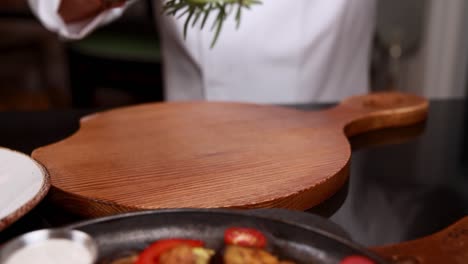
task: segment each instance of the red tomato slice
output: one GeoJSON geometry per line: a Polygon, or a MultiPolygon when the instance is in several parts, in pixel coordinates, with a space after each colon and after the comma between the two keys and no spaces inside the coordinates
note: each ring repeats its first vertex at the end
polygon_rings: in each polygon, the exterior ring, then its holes
{"type": "Polygon", "coordinates": [[[224,239],[225,243],[229,245],[245,246],[246,247],[262,248],[266,246],[266,239],[264,235],[259,231],[255,229],[249,228],[236,227],[232,227],[225,230],[224,239]]]}
{"type": "Polygon", "coordinates": [[[160,240],[152,244],[145,249],[138,257],[136,264],[159,264],[159,257],[165,252],[173,248],[181,245],[185,245],[193,247],[203,247],[204,244],[203,241],[196,240],[182,239],[166,239],[164,240],[160,240]]]}
{"type": "Polygon", "coordinates": [[[349,256],[345,258],[339,263],[342,264],[375,264],[375,262],[365,257],[359,256],[349,256]]]}

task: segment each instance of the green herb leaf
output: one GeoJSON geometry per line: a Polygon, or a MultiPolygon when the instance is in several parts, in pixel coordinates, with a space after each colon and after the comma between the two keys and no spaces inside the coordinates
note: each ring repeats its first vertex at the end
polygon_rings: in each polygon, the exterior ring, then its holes
{"type": "Polygon", "coordinates": [[[213,24],[214,36],[210,47],[213,48],[217,41],[221,32],[223,24],[226,19],[232,10],[236,9],[235,19],[237,28],[240,26],[242,9],[249,8],[253,5],[257,4],[261,4],[261,0],[166,0],[164,4],[163,11],[165,14],[179,17],[186,15],[186,19],[183,32],[185,40],[188,33],[188,28],[190,24],[193,28],[195,26],[201,17],[203,17],[200,24],[200,28],[203,29],[210,14],[213,12],[217,13],[216,18],[213,24]]]}

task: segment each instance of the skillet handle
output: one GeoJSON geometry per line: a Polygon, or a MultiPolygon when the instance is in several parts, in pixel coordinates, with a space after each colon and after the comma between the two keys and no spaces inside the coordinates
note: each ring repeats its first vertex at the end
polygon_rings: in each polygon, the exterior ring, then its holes
{"type": "Polygon", "coordinates": [[[371,250],[392,261],[396,264],[436,264],[440,263],[449,264],[457,264],[468,263],[468,215],[466,217],[447,228],[430,236],[415,240],[387,246],[372,248],[371,250]]]}

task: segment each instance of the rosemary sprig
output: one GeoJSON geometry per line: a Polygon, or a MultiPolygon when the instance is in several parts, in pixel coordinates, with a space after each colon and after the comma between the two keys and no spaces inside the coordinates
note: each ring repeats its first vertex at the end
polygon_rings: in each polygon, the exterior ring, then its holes
{"type": "Polygon", "coordinates": [[[189,26],[194,27],[201,19],[200,28],[203,29],[210,14],[217,12],[216,18],[212,26],[212,29],[215,33],[211,45],[211,49],[215,44],[219,37],[224,22],[233,8],[236,8],[235,20],[238,28],[240,26],[242,9],[245,8],[249,8],[255,4],[261,4],[261,0],[166,0],[164,6],[164,11],[167,15],[171,15],[179,17],[186,15],[183,32],[184,38],[187,36],[189,26]]]}

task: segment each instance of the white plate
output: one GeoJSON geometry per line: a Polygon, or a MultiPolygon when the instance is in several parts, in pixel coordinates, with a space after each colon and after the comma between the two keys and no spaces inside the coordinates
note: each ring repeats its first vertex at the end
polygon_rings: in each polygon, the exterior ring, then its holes
{"type": "Polygon", "coordinates": [[[28,212],[41,201],[46,194],[50,187],[49,176],[43,167],[31,158],[25,154],[4,148],[0,148],[0,231],[8,226],[28,212]]]}

